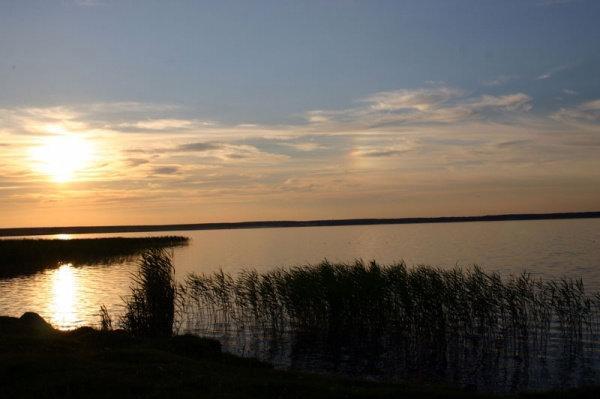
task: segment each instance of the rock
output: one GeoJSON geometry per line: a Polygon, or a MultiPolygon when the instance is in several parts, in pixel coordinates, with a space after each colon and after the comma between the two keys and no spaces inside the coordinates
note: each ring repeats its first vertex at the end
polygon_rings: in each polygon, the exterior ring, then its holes
{"type": "Polygon", "coordinates": [[[43,333],[55,331],[54,330],[51,325],[44,320],[40,315],[34,312],[25,312],[19,319],[22,326],[26,329],[32,332],[43,333]]]}

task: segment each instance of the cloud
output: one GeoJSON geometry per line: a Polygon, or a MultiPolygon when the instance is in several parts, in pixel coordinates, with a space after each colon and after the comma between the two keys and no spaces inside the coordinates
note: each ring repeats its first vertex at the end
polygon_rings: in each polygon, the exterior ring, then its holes
{"type": "Polygon", "coordinates": [[[136,167],[141,165],[146,164],[150,162],[148,159],[140,158],[129,158],[125,159],[125,164],[129,167],[136,167]]]}
{"type": "Polygon", "coordinates": [[[518,147],[532,143],[532,141],[528,139],[521,139],[519,140],[514,140],[501,142],[496,144],[497,147],[501,148],[514,147],[518,147]]]}
{"type": "Polygon", "coordinates": [[[532,98],[522,92],[514,94],[499,96],[484,95],[465,104],[466,108],[474,111],[488,109],[502,111],[528,111],[532,108],[531,104],[532,98]]]}
{"type": "Polygon", "coordinates": [[[591,123],[593,124],[600,123],[600,98],[582,103],[574,107],[566,108],[562,108],[551,116],[556,120],[569,123],[591,123]]]}
{"type": "Polygon", "coordinates": [[[188,120],[176,119],[150,119],[152,120],[141,121],[135,122],[134,126],[141,129],[155,130],[176,129],[181,129],[190,127],[192,125],[192,121],[188,120]]]}
{"type": "Polygon", "coordinates": [[[121,132],[156,132],[167,131],[172,132],[190,130],[197,128],[201,128],[205,127],[214,126],[215,122],[195,119],[175,119],[163,118],[161,119],[146,119],[133,122],[126,122],[115,124],[108,124],[103,126],[103,127],[117,130],[121,132]]]}
{"type": "Polygon", "coordinates": [[[176,174],[179,172],[180,168],[179,166],[159,166],[152,169],[153,174],[162,175],[171,175],[176,174]]]}
{"type": "Polygon", "coordinates": [[[398,156],[408,151],[406,150],[399,150],[391,148],[360,148],[352,151],[352,156],[365,157],[380,158],[385,157],[398,156]]]}
{"type": "Polygon", "coordinates": [[[519,112],[526,112],[532,108],[532,98],[522,92],[496,96],[490,95],[482,95],[478,97],[469,97],[463,90],[444,86],[409,90],[399,90],[379,92],[360,100],[363,106],[341,110],[314,110],[307,113],[307,120],[315,126],[325,126],[335,124],[353,124],[362,128],[388,125],[420,125],[428,123],[454,123],[463,122],[477,118],[489,117],[496,113],[519,112]]]}
{"type": "Polygon", "coordinates": [[[556,74],[569,69],[573,67],[575,65],[571,64],[564,64],[566,65],[561,65],[551,69],[541,74],[534,79],[537,80],[544,80],[552,78],[556,74]]]}
{"type": "Polygon", "coordinates": [[[598,191],[598,126],[599,100],[588,101],[554,113],[577,124],[566,126],[549,117],[550,113],[532,112],[533,99],[523,92],[475,93],[438,84],[424,88],[379,91],[356,101],[351,108],[307,112],[307,122],[285,125],[208,123],[180,107],[136,103],[96,104],[44,108],[0,109],[0,143],[10,143],[0,149],[0,206],[15,209],[8,224],[35,218],[41,223],[58,223],[46,218],[52,208],[56,214],[76,214],[74,208],[87,210],[91,221],[101,209],[136,224],[144,217],[164,212],[162,222],[185,220],[272,218],[289,215],[289,204],[293,202],[309,217],[345,217],[360,214],[368,203],[370,209],[388,209],[380,215],[431,213],[466,213],[484,203],[510,204],[517,197],[528,195],[534,203],[566,192],[598,191]],[[83,134],[97,146],[103,166],[60,190],[31,173],[27,161],[27,149],[46,138],[40,135],[59,134],[61,130],[83,134]],[[433,197],[436,203],[422,203],[433,197]],[[454,201],[456,208],[446,206],[454,201]]]}
{"type": "Polygon", "coordinates": [[[399,90],[376,93],[362,100],[368,104],[369,108],[376,111],[389,111],[412,110],[423,112],[429,111],[434,108],[438,108],[444,103],[451,99],[461,96],[464,93],[458,89],[441,86],[443,87],[411,90],[399,90]]]}
{"type": "Polygon", "coordinates": [[[179,105],[158,103],[141,102],[131,101],[117,101],[113,102],[98,102],[86,104],[79,104],[77,107],[83,112],[90,114],[104,114],[125,113],[129,114],[134,113],[152,113],[171,112],[182,109],[179,105]]]}
{"type": "Polygon", "coordinates": [[[309,142],[305,142],[285,143],[281,143],[281,145],[292,148],[298,151],[306,152],[310,152],[318,150],[328,148],[324,145],[313,141],[309,142]]]}
{"type": "Polygon", "coordinates": [[[174,149],[175,151],[186,152],[202,152],[206,151],[217,150],[223,148],[223,144],[218,143],[204,142],[198,142],[185,144],[180,145],[174,149]]]}
{"type": "Polygon", "coordinates": [[[192,153],[206,157],[212,157],[224,161],[238,161],[261,162],[265,162],[269,163],[282,161],[289,157],[281,154],[275,154],[263,151],[254,146],[245,144],[224,143],[210,142],[195,142],[183,144],[168,150],[169,152],[192,153]]]}
{"type": "Polygon", "coordinates": [[[14,108],[0,108],[0,128],[8,133],[26,135],[45,135],[58,134],[62,133],[66,130],[79,130],[85,127],[84,123],[78,120],[81,115],[76,111],[67,107],[60,107],[54,107],[40,108],[36,107],[14,108]]]}
{"type": "Polygon", "coordinates": [[[420,146],[416,139],[412,138],[403,138],[402,140],[392,139],[382,142],[382,140],[376,140],[376,144],[358,145],[354,145],[350,155],[355,157],[374,158],[382,158],[395,157],[410,152],[420,146]]]}

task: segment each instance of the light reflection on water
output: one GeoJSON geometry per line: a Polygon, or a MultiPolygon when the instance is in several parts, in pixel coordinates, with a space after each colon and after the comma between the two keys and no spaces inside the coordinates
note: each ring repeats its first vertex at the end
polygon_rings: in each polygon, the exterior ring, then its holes
{"type": "Polygon", "coordinates": [[[52,238],[62,240],[68,240],[72,239],[72,235],[70,234],[57,234],[48,238],[52,238]]]}
{"type": "Polygon", "coordinates": [[[64,264],[55,269],[51,269],[29,276],[0,280],[0,315],[18,316],[27,311],[37,312],[55,327],[61,329],[71,329],[85,325],[97,326],[99,320],[98,313],[101,305],[105,305],[111,314],[117,317],[121,312],[121,298],[129,293],[129,286],[131,279],[131,274],[135,269],[135,265],[128,263],[108,266],[75,266],[71,264],[64,264]]]}
{"type": "Polygon", "coordinates": [[[69,263],[61,265],[52,276],[53,293],[51,305],[49,312],[52,316],[52,323],[56,325],[67,326],[76,324],[79,319],[77,312],[77,307],[80,281],[77,278],[73,270],[73,265],[69,263]]]}

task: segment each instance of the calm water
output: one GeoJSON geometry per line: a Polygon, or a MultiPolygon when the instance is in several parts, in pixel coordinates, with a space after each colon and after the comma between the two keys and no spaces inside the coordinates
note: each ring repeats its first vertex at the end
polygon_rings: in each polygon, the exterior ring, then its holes
{"type": "MultiPolygon", "coordinates": [[[[235,272],[244,268],[264,270],[276,267],[318,262],[326,258],[331,261],[352,261],[359,258],[387,263],[403,260],[409,265],[427,264],[444,267],[479,265],[488,270],[508,274],[520,273],[525,270],[543,277],[569,276],[583,278],[587,288],[593,290],[600,288],[600,219],[578,220],[487,222],[433,224],[323,227],[144,233],[128,233],[78,236],[83,237],[156,235],[175,234],[191,237],[190,246],[175,249],[174,260],[178,276],[182,278],[190,272],[209,273],[222,269],[227,272],[235,272]]],[[[131,274],[135,269],[135,262],[103,266],[67,265],[31,276],[0,280],[0,314],[17,316],[26,311],[36,311],[57,327],[67,329],[83,325],[96,325],[99,319],[97,315],[100,305],[105,304],[113,314],[119,314],[122,296],[128,294],[131,274]]],[[[77,237],[73,235],[58,237],[65,239],[77,237]]]]}

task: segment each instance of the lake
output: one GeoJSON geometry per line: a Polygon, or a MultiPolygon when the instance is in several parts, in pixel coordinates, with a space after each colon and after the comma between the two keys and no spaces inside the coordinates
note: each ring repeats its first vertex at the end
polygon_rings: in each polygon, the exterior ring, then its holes
{"type": "MultiPolygon", "coordinates": [[[[370,260],[374,259],[383,264],[404,260],[408,266],[424,264],[448,268],[456,266],[466,267],[476,264],[489,271],[497,271],[503,274],[516,274],[526,271],[541,277],[556,277],[565,276],[582,278],[588,290],[597,290],[600,286],[600,219],[518,221],[321,227],[280,228],[101,234],[46,236],[50,238],[68,239],[76,237],[141,236],[175,234],[190,237],[189,246],[174,249],[174,262],[178,278],[182,279],[189,273],[210,273],[220,270],[233,273],[245,268],[261,270],[318,262],[324,260],[350,262],[356,259],[370,260]]],[[[84,325],[96,325],[99,320],[97,313],[103,303],[114,314],[119,314],[123,296],[128,294],[132,273],[135,269],[135,262],[102,266],[66,265],[29,276],[0,280],[0,314],[17,316],[26,311],[36,311],[58,328],[69,329],[84,325]]]]}

